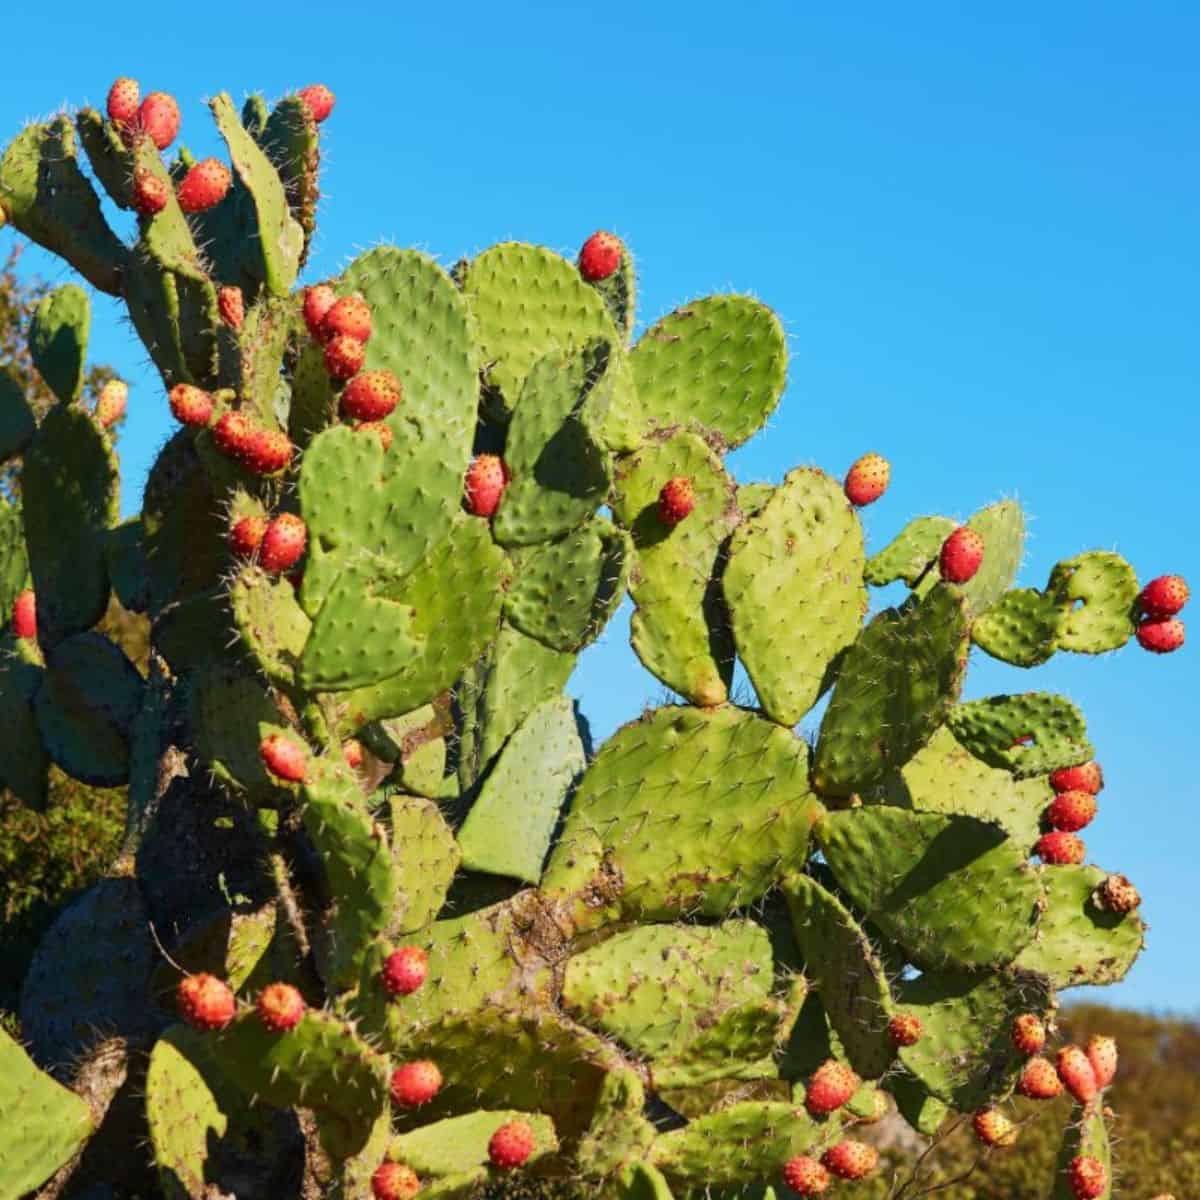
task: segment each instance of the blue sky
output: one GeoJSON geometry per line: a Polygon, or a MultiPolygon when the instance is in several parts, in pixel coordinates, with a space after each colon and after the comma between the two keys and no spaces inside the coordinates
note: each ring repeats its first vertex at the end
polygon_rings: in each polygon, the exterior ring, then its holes
{"type": "MultiPolygon", "coordinates": [[[[714,290],[752,291],[782,314],[791,340],[790,388],[768,429],[732,459],[741,478],[777,480],[793,465],[812,462],[838,474],[867,448],[891,458],[894,484],[865,518],[871,545],[878,547],[915,513],[962,515],[999,496],[1017,495],[1033,520],[1023,582],[1040,586],[1056,559],[1095,547],[1126,554],[1142,578],[1177,570],[1200,586],[1196,460],[1200,439],[1197,315],[1200,79],[1194,71],[1200,8],[1180,2],[971,5],[739,3],[408,5],[167,6],[114,19],[110,10],[69,0],[54,7],[20,6],[4,17],[6,55],[0,138],[61,103],[100,103],[117,73],[175,93],[184,105],[183,140],[199,153],[220,150],[200,99],[219,90],[272,96],[319,79],[335,89],[339,104],[327,125],[322,226],[309,274],[320,278],[380,239],[426,248],[447,262],[508,237],[537,241],[569,253],[597,226],[619,231],[638,256],[643,320],[714,290]]],[[[1195,763],[1197,622],[1192,646],[1161,660],[1132,647],[1100,659],[1061,655],[1034,673],[974,661],[968,695],[1037,688],[1064,691],[1083,706],[1109,782],[1087,837],[1091,859],[1138,882],[1151,928],[1148,954],[1104,1000],[1193,1013],[1200,1011],[1200,971],[1194,951],[1200,794],[1195,763]]],[[[168,426],[164,398],[111,302],[98,299],[93,356],[121,367],[134,386],[123,450],[130,508],[168,426]]],[[[662,692],[632,659],[621,619],[583,661],[574,683],[601,737],[662,692]]],[[[55,280],[66,277],[49,258],[30,253],[26,266],[55,280]]]]}

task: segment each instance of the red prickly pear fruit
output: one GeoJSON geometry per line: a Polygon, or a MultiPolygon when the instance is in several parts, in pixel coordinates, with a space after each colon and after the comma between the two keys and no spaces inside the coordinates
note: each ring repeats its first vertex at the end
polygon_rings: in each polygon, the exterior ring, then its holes
{"type": "Polygon", "coordinates": [[[822,1157],[821,1162],[833,1175],[846,1180],[857,1180],[865,1178],[875,1169],[878,1163],[878,1152],[874,1147],[864,1143],[850,1140],[843,1140],[830,1147],[822,1157]]]}
{"type": "Polygon", "coordinates": [[[334,107],[336,100],[334,93],[326,86],[322,84],[311,84],[299,90],[298,95],[314,121],[319,124],[328,118],[334,107]]]}
{"type": "Polygon", "coordinates": [[[1052,829],[1067,832],[1077,832],[1091,823],[1097,813],[1097,803],[1094,794],[1081,790],[1071,790],[1058,793],[1046,810],[1045,816],[1052,829]]]}
{"type": "Polygon", "coordinates": [[[232,1020],[236,1011],[236,1001],[233,992],[225,982],[210,974],[201,973],[185,977],[178,986],[177,995],[178,1008],[182,1016],[189,1024],[201,1030],[214,1031],[225,1028],[232,1020]]]}
{"type": "Polygon", "coordinates": [[[342,393],[340,407],[342,416],[348,419],[366,422],[380,421],[394,411],[402,396],[401,382],[388,370],[374,370],[360,373],[353,378],[342,393]]]}
{"type": "Polygon", "coordinates": [[[218,294],[218,307],[221,318],[226,325],[235,332],[240,332],[244,321],[245,310],[243,293],[239,287],[233,286],[220,287],[218,294]]]}
{"type": "Polygon", "coordinates": [[[178,104],[171,95],[161,92],[154,92],[147,95],[141,104],[138,113],[138,125],[160,151],[169,147],[178,134],[181,119],[178,104]]]}
{"type": "Polygon", "coordinates": [[[849,1066],[830,1058],[813,1072],[806,1087],[806,1106],[812,1115],[821,1115],[834,1111],[849,1101],[861,1084],[861,1080],[849,1066]]]}
{"type": "Polygon", "coordinates": [[[128,400],[128,385],[122,380],[114,379],[106,382],[101,390],[96,402],[95,415],[98,422],[103,428],[110,428],[126,415],[128,400]]]}
{"type": "Polygon", "coordinates": [[[1084,1051],[1075,1045],[1068,1045],[1058,1051],[1056,1063],[1058,1075],[1066,1088],[1079,1103],[1086,1104],[1094,1098],[1100,1089],[1093,1069],[1084,1051]]]}
{"type": "Polygon", "coordinates": [[[134,172],[133,180],[132,203],[135,211],[144,216],[152,216],[162,211],[170,200],[170,188],[167,182],[147,168],[139,167],[134,172]]]}
{"type": "Polygon", "coordinates": [[[291,513],[282,513],[271,520],[265,530],[259,551],[259,561],[264,570],[273,573],[282,573],[291,569],[304,553],[307,539],[307,529],[304,521],[298,515],[291,513]]]}
{"type": "Polygon", "coordinates": [[[589,282],[599,282],[613,275],[620,266],[624,250],[621,240],[614,235],[604,231],[597,231],[585,240],[579,253],[578,268],[584,279],[589,282]]]}
{"type": "Polygon", "coordinates": [[[356,427],[356,432],[373,434],[378,437],[385,452],[391,448],[393,437],[392,429],[384,422],[378,421],[360,423],[356,427]]]}
{"type": "Polygon", "coordinates": [[[305,1001],[297,988],[284,982],[275,982],[266,986],[259,995],[256,1005],[257,1014],[268,1031],[275,1033],[287,1032],[295,1028],[301,1022],[306,1010],[305,1001]]]}
{"type": "Polygon", "coordinates": [[[281,733],[272,733],[261,742],[259,750],[261,759],[269,772],[278,778],[288,782],[299,783],[305,779],[307,767],[307,750],[295,740],[281,733]]]}
{"type": "Polygon", "coordinates": [[[339,335],[351,337],[365,345],[370,339],[372,332],[372,319],[370,307],[360,294],[337,299],[326,312],[321,320],[320,329],[323,339],[328,340],[339,335]]]}
{"type": "Polygon", "coordinates": [[[1045,863],[1053,865],[1078,865],[1084,861],[1086,853],[1085,843],[1073,833],[1060,831],[1053,831],[1042,836],[1036,844],[1034,852],[1045,863]]]}
{"type": "Polygon", "coordinates": [[[443,1084],[443,1077],[435,1062],[428,1060],[419,1060],[402,1064],[392,1074],[390,1081],[390,1092],[395,1103],[401,1107],[418,1107],[432,1100],[437,1094],[443,1084]]]}
{"type": "Polygon", "coordinates": [[[890,479],[890,463],[882,456],[872,451],[862,456],[851,465],[844,482],[844,493],[849,501],[858,508],[869,505],[881,497],[887,489],[890,479]]]}
{"type": "Polygon", "coordinates": [[[293,452],[293,446],[285,433],[279,430],[270,430],[257,428],[252,430],[242,453],[242,459],[249,470],[260,475],[271,475],[282,471],[290,464],[293,452]]]}
{"type": "Polygon", "coordinates": [[[887,1030],[889,1039],[894,1046],[901,1047],[908,1047],[916,1044],[922,1037],[924,1032],[922,1023],[915,1014],[907,1013],[898,1013],[889,1020],[887,1030]]]}
{"type": "Polygon", "coordinates": [[[362,766],[364,759],[364,750],[361,742],[355,739],[348,739],[342,746],[343,757],[346,763],[351,769],[356,770],[362,766]]]}
{"type": "Polygon", "coordinates": [[[982,1144],[989,1147],[1007,1147],[1013,1145],[1017,1139],[1017,1128],[1007,1116],[995,1109],[983,1109],[974,1114],[972,1123],[975,1134],[982,1144]]]}
{"type": "Polygon", "coordinates": [[[942,545],[939,557],[939,568],[942,579],[949,583],[962,584],[973,578],[981,565],[984,555],[984,542],[979,533],[968,526],[960,526],[949,535],[942,545]]]}
{"type": "Polygon", "coordinates": [[[139,106],[140,90],[137,80],[126,77],[120,77],[114,81],[109,90],[106,103],[107,116],[116,124],[127,126],[132,124],[137,118],[139,106]]]}
{"type": "Polygon", "coordinates": [[[365,348],[362,342],[348,335],[336,335],[325,344],[324,362],[327,373],[336,380],[342,381],[349,380],[360,371],[365,361],[365,348]]]}
{"type": "Polygon", "coordinates": [[[535,1144],[533,1129],[527,1122],[518,1119],[505,1123],[494,1132],[488,1144],[489,1161],[498,1169],[506,1170],[521,1166],[528,1160],[533,1151],[535,1144]]]}
{"type": "Polygon", "coordinates": [[[1141,898],[1139,892],[1126,876],[1119,874],[1110,874],[1096,889],[1096,902],[1102,908],[1108,911],[1127,914],[1139,906],[1141,898]]]}
{"type": "Polygon", "coordinates": [[[1108,1180],[1106,1168],[1099,1160],[1091,1156],[1081,1155],[1073,1158],[1068,1167],[1069,1184],[1076,1200],[1096,1200],[1104,1194],[1108,1187],[1108,1180]]]}
{"type": "Polygon", "coordinates": [[[782,1173],[785,1184],[799,1196],[807,1198],[822,1195],[830,1185],[830,1175],[819,1161],[808,1156],[801,1155],[788,1160],[784,1165],[782,1173]]]}
{"type": "Polygon", "coordinates": [[[428,957],[426,951],[419,946],[407,945],[391,953],[385,961],[381,974],[381,979],[385,990],[392,996],[412,994],[424,984],[428,974],[428,957]]]}
{"type": "Polygon", "coordinates": [[[677,476],[670,479],[664,484],[659,493],[657,510],[660,521],[665,525],[672,528],[680,523],[695,509],[695,497],[693,485],[687,476],[677,476]]]}
{"type": "Polygon", "coordinates": [[[1182,647],[1185,641],[1185,627],[1183,622],[1177,619],[1150,619],[1142,621],[1136,628],[1136,637],[1142,648],[1157,654],[1170,653],[1182,647]]]}
{"type": "Polygon", "coordinates": [[[229,539],[230,547],[235,556],[246,559],[252,558],[258,551],[268,526],[267,518],[257,515],[249,515],[239,519],[231,528],[229,539]]]}
{"type": "Polygon", "coordinates": [[[1082,764],[1057,770],[1051,773],[1049,778],[1051,786],[1056,792],[1073,791],[1084,791],[1096,796],[1103,788],[1103,775],[1099,764],[1092,760],[1082,764]]]}
{"type": "Polygon", "coordinates": [[[187,213],[198,213],[213,208],[223,200],[228,193],[232,181],[229,169],[217,158],[208,158],[194,165],[186,174],[177,189],[177,199],[182,210],[187,213]]]}
{"type": "Polygon", "coordinates": [[[467,470],[465,480],[465,500],[468,511],[477,516],[491,518],[497,511],[509,479],[507,467],[499,456],[488,454],[480,454],[474,458],[467,470]]]}
{"type": "Polygon", "coordinates": [[[1180,575],[1164,575],[1151,580],[1142,590],[1138,598],[1138,607],[1145,616],[1155,619],[1161,619],[1175,616],[1185,607],[1190,595],[1186,581],[1180,575]]]}
{"type": "Polygon", "coordinates": [[[371,1179],[372,1194],[376,1200],[410,1200],[418,1194],[422,1186],[419,1177],[408,1165],[388,1161],[381,1164],[374,1172],[371,1179]]]}
{"type": "MultiPolygon", "coordinates": [[[[214,407],[213,397],[202,389],[191,384],[181,383],[174,385],[169,394],[169,405],[173,416],[183,424],[196,427],[207,426],[211,420],[214,407]]],[[[235,414],[225,414],[231,416],[235,414]]]]}
{"type": "Polygon", "coordinates": [[[231,458],[241,460],[246,454],[255,432],[255,428],[246,414],[239,411],[228,411],[221,416],[213,427],[212,432],[213,441],[219,451],[231,458]]]}
{"type": "Polygon", "coordinates": [[[1085,1052],[1094,1074],[1098,1087],[1102,1089],[1109,1086],[1116,1074],[1118,1062],[1118,1052],[1115,1039],[1109,1036],[1095,1035],[1086,1043],[1085,1052]]]}
{"type": "Polygon", "coordinates": [[[31,589],[23,589],[16,597],[13,603],[11,618],[12,629],[15,636],[22,639],[35,640],[37,636],[36,603],[35,592],[31,589]]]}
{"type": "Polygon", "coordinates": [[[1060,1095],[1063,1089],[1061,1080],[1053,1065],[1042,1056],[1029,1059],[1022,1071],[1018,1084],[1018,1091],[1027,1098],[1037,1100],[1047,1100],[1055,1098],[1060,1095]]]}
{"type": "Polygon", "coordinates": [[[325,284],[318,284],[305,289],[302,312],[305,324],[311,336],[320,340],[321,323],[328,312],[337,301],[336,293],[332,286],[325,284]]]}
{"type": "Polygon", "coordinates": [[[1040,1017],[1032,1013],[1026,1013],[1016,1017],[1013,1022],[1011,1035],[1013,1044],[1019,1052],[1027,1056],[1038,1055],[1045,1046],[1047,1035],[1045,1025],[1040,1017]]]}

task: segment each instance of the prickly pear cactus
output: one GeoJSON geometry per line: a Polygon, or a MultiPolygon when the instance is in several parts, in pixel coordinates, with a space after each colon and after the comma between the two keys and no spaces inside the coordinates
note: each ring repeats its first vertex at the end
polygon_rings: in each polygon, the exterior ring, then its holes
{"type": "MultiPolygon", "coordinates": [[[[138,517],[118,522],[118,465],[102,421],[78,405],[89,323],[88,293],[71,283],[46,300],[31,349],[59,403],[39,422],[5,393],[6,453],[25,455],[22,506],[0,503],[0,596],[7,622],[0,671],[0,779],[32,804],[43,804],[49,764],[95,784],[129,786],[128,834],[108,877],[64,912],[37,953],[22,996],[23,1037],[38,1065],[10,1043],[2,1079],[20,1119],[0,1122],[0,1200],[15,1200],[58,1172],[104,1184],[105,1158],[83,1150],[94,1129],[112,1145],[117,1101],[86,1105],[67,1087],[103,1035],[140,1100],[124,1148],[151,1155],[164,1195],[380,1196],[563,1195],[617,1198],[815,1194],[829,1175],[860,1179],[877,1159],[864,1128],[892,1106],[923,1135],[954,1114],[1002,1108],[1041,1047],[1012,1029],[1052,1022],[1060,988],[1120,979],[1141,949],[1144,929],[1131,883],[1085,863],[1080,839],[1101,782],[1083,716],[1067,698],[1039,692],[961,700],[971,645],[1017,666],[1181,638],[1169,587],[1144,602],[1130,564],[1104,551],[1062,561],[1042,590],[1014,586],[1025,521],[1012,501],[985,507],[965,525],[926,515],[871,554],[856,509],[886,487],[886,462],[859,460],[844,483],[808,466],[774,486],[738,484],[724,458],[765,424],[784,391],[788,351],[776,315],[744,295],[711,296],[670,313],[630,346],[635,288],[630,251],[606,233],[587,239],[576,264],[540,247],[506,242],[446,271],[422,252],[379,246],[324,283],[297,286],[314,227],[325,88],[236,110],[226,94],[210,102],[231,166],[162,156],[179,127],[173,102],[118,80],[108,105],[26,128],[0,159],[0,216],[126,305],[180,428],[159,454],[138,517]],[[637,656],[679,698],[633,720],[597,748],[566,687],[576,661],[628,595],[637,656]],[[94,629],[112,592],[153,624],[148,678],[94,629]],[[108,227],[92,176],[139,219],[132,245],[108,227]],[[893,607],[873,606],[869,589],[903,580],[911,592],[893,607]],[[795,727],[825,697],[828,704],[811,747],[795,727]],[[735,662],[749,675],[754,702],[730,700],[735,662]]],[[[1071,1136],[1058,1186],[1109,1168],[1100,1061],[1071,1136]]]]}

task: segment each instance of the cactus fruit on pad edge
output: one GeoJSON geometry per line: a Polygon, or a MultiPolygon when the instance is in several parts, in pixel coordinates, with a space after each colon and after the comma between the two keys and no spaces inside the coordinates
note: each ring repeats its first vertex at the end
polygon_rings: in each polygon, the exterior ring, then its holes
{"type": "MultiPolygon", "coordinates": [[[[16,1199],[61,1172],[104,1185],[104,1156],[85,1152],[106,1111],[69,1090],[104,1036],[145,1086],[127,1150],[148,1146],[166,1195],[199,1197],[238,1186],[256,1144],[255,1179],[297,1196],[304,1167],[337,1197],[500,1194],[513,1178],[580,1196],[665,1198],[871,1171],[875,1152],[854,1134],[891,1102],[923,1134],[953,1113],[1003,1107],[1025,1070],[1008,1032],[1015,1018],[1050,1019],[1061,988],[1119,980],[1144,943],[1134,885],[1085,862],[1077,831],[1096,805],[1051,801],[1080,782],[1100,788],[1083,714],[1065,697],[1036,692],[963,700],[970,647],[1021,667],[1138,641],[1160,652],[1180,644],[1186,586],[1170,578],[1142,594],[1130,564],[1106,551],[1062,560],[1042,588],[1014,586],[1026,521],[1012,500],[984,507],[964,525],[925,515],[870,553],[857,510],[885,493],[889,464],[868,454],[844,484],[813,466],[795,469],[777,486],[737,483],[725,455],[762,428],[783,395],[788,349],[776,315],[745,295],[716,295],[681,306],[630,344],[636,290],[632,255],[612,234],[592,235],[575,264],[544,248],[509,241],[445,271],[425,253],[380,245],[331,280],[298,286],[314,227],[328,89],[310,87],[277,103],[211,101],[230,166],[162,157],[179,124],[174,101],[120,80],[106,116],[89,109],[26,128],[0,158],[0,215],[126,306],[180,426],[153,466],[140,516],[118,524],[118,467],[108,433],[78,402],[90,317],[88,292],[68,283],[40,306],[31,352],[59,402],[36,424],[16,394],[4,453],[24,456],[23,505],[0,502],[0,571],[6,624],[0,670],[0,780],[39,805],[51,763],[86,782],[129,786],[129,831],[108,876],[63,911],[33,958],[3,1079],[22,1118],[0,1126],[0,1200],[16,1199]],[[679,700],[645,712],[597,748],[565,682],[627,593],[640,662],[679,700]],[[113,591],[152,624],[147,677],[95,629],[113,591]],[[139,219],[131,243],[109,229],[92,176],[139,219]],[[873,612],[868,589],[903,580],[910,592],[892,607],[873,612]],[[729,699],[737,661],[753,686],[753,704],[729,699]],[[829,698],[811,747],[795,726],[829,698]],[[1040,836],[1055,812],[1072,812],[1073,829],[1040,836]]],[[[1102,1111],[1091,1109],[1066,1149],[1110,1158],[1102,1111]]]]}

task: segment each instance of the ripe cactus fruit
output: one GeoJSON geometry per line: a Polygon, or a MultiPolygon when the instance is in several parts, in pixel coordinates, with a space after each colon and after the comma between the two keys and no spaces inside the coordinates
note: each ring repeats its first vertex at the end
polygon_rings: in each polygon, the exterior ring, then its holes
{"type": "Polygon", "coordinates": [[[1056,1064],[1059,1077],[1066,1088],[1079,1103],[1085,1104],[1091,1101],[1100,1089],[1093,1069],[1086,1054],[1077,1045],[1069,1045],[1060,1049],[1057,1056],[1056,1064]]]}
{"type": "Polygon", "coordinates": [[[942,579],[949,583],[962,584],[968,582],[975,576],[983,560],[985,549],[983,538],[977,531],[967,526],[960,526],[951,533],[942,544],[939,556],[939,568],[942,579]]]}
{"type": "Polygon", "coordinates": [[[219,289],[218,296],[218,308],[223,322],[235,332],[239,332],[244,322],[245,311],[243,294],[241,288],[234,286],[226,286],[219,289]]]}
{"type": "Polygon", "coordinates": [[[107,96],[106,111],[110,120],[120,125],[131,125],[138,116],[140,90],[138,82],[134,79],[126,77],[120,77],[112,83],[107,96]]]}
{"type": "Polygon", "coordinates": [[[187,976],[180,982],[177,991],[177,1002],[181,1016],[194,1027],[206,1031],[216,1031],[225,1028],[232,1020],[236,1011],[236,1001],[233,992],[225,982],[210,974],[200,973],[187,976]]]}
{"type": "Polygon", "coordinates": [[[857,459],[851,466],[845,478],[843,487],[844,493],[851,504],[861,507],[871,504],[881,497],[887,489],[890,479],[890,464],[887,459],[875,452],[870,452],[857,459]]]}
{"type": "Polygon", "coordinates": [[[223,200],[228,193],[232,180],[229,169],[218,158],[207,158],[190,168],[177,188],[177,197],[180,207],[187,213],[198,213],[213,208],[223,200]]]}
{"type": "Polygon", "coordinates": [[[414,1171],[407,1165],[394,1162],[384,1162],[374,1172],[371,1179],[371,1188],[375,1200],[411,1200],[421,1191],[421,1181],[414,1171]]]}
{"type": "Polygon", "coordinates": [[[847,1103],[861,1085],[861,1080],[849,1066],[830,1058],[817,1069],[808,1080],[805,1102],[809,1112],[815,1115],[827,1114],[847,1103]]]}
{"type": "Polygon", "coordinates": [[[508,479],[507,468],[500,457],[490,454],[480,454],[474,458],[467,470],[465,478],[465,501],[468,511],[474,515],[489,518],[493,516],[499,507],[508,479]]]}
{"type": "Polygon", "coordinates": [[[878,1151],[868,1144],[851,1140],[843,1140],[834,1144],[822,1155],[821,1162],[833,1175],[845,1180],[860,1180],[869,1175],[878,1165],[878,1151]]]}
{"type": "Polygon", "coordinates": [[[128,401],[128,386],[123,380],[113,379],[105,383],[97,399],[95,411],[96,419],[102,427],[109,428],[126,415],[128,401]]]}
{"type": "Polygon", "coordinates": [[[1063,1090],[1062,1082],[1053,1064],[1043,1057],[1033,1057],[1025,1065],[1018,1081],[1018,1091],[1027,1098],[1037,1100],[1049,1100],[1057,1097],[1063,1090]]]}
{"type": "Polygon", "coordinates": [[[691,479],[685,476],[679,476],[668,479],[659,492],[657,509],[660,521],[665,525],[672,528],[688,517],[695,508],[695,493],[691,479]]]}
{"type": "Polygon", "coordinates": [[[535,1145],[534,1131],[527,1122],[518,1119],[502,1124],[492,1135],[488,1144],[488,1156],[492,1165],[501,1170],[513,1169],[524,1164],[531,1155],[535,1145]]]}
{"type": "Polygon", "coordinates": [[[16,597],[13,603],[11,619],[13,633],[19,638],[31,640],[36,640],[37,634],[36,603],[35,592],[31,589],[23,589],[16,597]]]}
{"type": "Polygon", "coordinates": [[[1095,1035],[1086,1043],[1085,1052],[1094,1074],[1098,1087],[1102,1089],[1109,1086],[1116,1074],[1118,1062],[1118,1053],[1115,1039],[1109,1036],[1095,1035]]]}
{"type": "Polygon", "coordinates": [[[1180,575],[1164,575],[1155,578],[1145,585],[1138,597],[1138,607],[1144,615],[1153,619],[1161,619],[1175,616],[1183,609],[1189,598],[1189,589],[1185,580],[1180,575]]]}
{"type": "Polygon", "coordinates": [[[1170,653],[1182,647],[1185,641],[1185,627],[1183,622],[1177,619],[1150,619],[1140,622],[1136,628],[1136,637],[1139,644],[1145,649],[1153,653],[1160,654],[1170,653]]]}
{"type": "Polygon", "coordinates": [[[1052,829],[1067,832],[1077,832],[1091,823],[1097,813],[1097,803],[1094,795],[1089,792],[1081,790],[1059,792],[1046,810],[1046,820],[1052,829]]]}
{"type": "Polygon", "coordinates": [[[303,782],[307,773],[307,752],[294,738],[278,733],[272,733],[261,742],[259,750],[260,756],[268,771],[280,779],[293,783],[303,782]]]}
{"type": "Polygon", "coordinates": [[[248,559],[253,557],[258,551],[267,528],[267,519],[259,515],[248,515],[235,522],[230,531],[229,542],[231,550],[236,557],[248,559]]]}
{"type": "Polygon", "coordinates": [[[889,1039],[894,1046],[901,1047],[908,1047],[917,1044],[923,1036],[924,1030],[919,1017],[911,1013],[896,1013],[888,1022],[887,1031],[889,1039]]]}
{"type": "Polygon", "coordinates": [[[303,997],[297,988],[285,982],[274,982],[263,988],[256,1002],[256,1011],[262,1023],[270,1032],[277,1033],[291,1031],[301,1022],[306,1010],[306,1006],[303,997]]]}
{"type": "Polygon", "coordinates": [[[201,388],[185,383],[174,385],[169,394],[169,406],[174,418],[183,424],[196,427],[206,427],[211,420],[214,409],[214,402],[212,396],[201,388]]]}
{"type": "Polygon", "coordinates": [[[304,553],[307,540],[307,528],[301,517],[291,513],[282,513],[272,519],[265,529],[259,550],[259,561],[264,570],[274,573],[282,573],[291,569],[304,553]]]}
{"type": "Polygon", "coordinates": [[[1108,1186],[1107,1170],[1101,1162],[1093,1156],[1079,1155],[1072,1159],[1068,1168],[1069,1183],[1076,1200],[1096,1200],[1104,1194],[1108,1186]]]}
{"type": "Polygon", "coordinates": [[[152,216],[162,211],[170,201],[170,188],[166,181],[146,168],[138,167],[133,174],[132,203],[135,211],[144,216],[152,216]]]}
{"type": "Polygon", "coordinates": [[[1075,766],[1059,769],[1051,773],[1049,778],[1052,788],[1057,792],[1081,790],[1096,796],[1103,788],[1103,775],[1099,764],[1093,760],[1075,766]]]}
{"type": "Polygon", "coordinates": [[[1108,911],[1125,914],[1133,911],[1140,904],[1141,898],[1137,889],[1127,877],[1121,874],[1111,874],[1097,887],[1096,900],[1100,907],[1108,911]]]}
{"type": "Polygon", "coordinates": [[[391,996],[406,996],[418,990],[424,983],[428,974],[428,957],[426,951],[419,946],[408,945],[400,948],[390,954],[385,961],[380,978],[384,988],[391,996]]]}
{"type": "Polygon", "coordinates": [[[1018,1132],[1016,1126],[1006,1115],[993,1107],[975,1112],[972,1121],[972,1125],[977,1138],[983,1144],[990,1147],[1008,1147],[1016,1143],[1018,1132]]]}
{"type": "Polygon", "coordinates": [[[326,343],[324,353],[324,361],[326,370],[331,377],[340,381],[345,381],[354,377],[361,369],[365,361],[365,346],[361,341],[349,335],[340,334],[330,338],[326,343]]]}
{"type": "Polygon", "coordinates": [[[1019,1052],[1027,1056],[1038,1055],[1045,1046],[1047,1037],[1045,1025],[1040,1017],[1032,1013],[1020,1014],[1014,1019],[1011,1034],[1013,1044],[1019,1052]]]}
{"type": "Polygon", "coordinates": [[[1085,860],[1086,850],[1084,842],[1073,833],[1055,830],[1042,836],[1035,845],[1035,853],[1045,863],[1055,865],[1079,865],[1085,860]]]}
{"type": "Polygon", "coordinates": [[[310,336],[319,340],[322,320],[338,299],[333,287],[327,284],[319,284],[305,288],[302,310],[303,318],[310,336]]]}
{"type": "Polygon", "coordinates": [[[621,240],[614,235],[604,231],[597,231],[585,240],[579,254],[578,264],[581,275],[589,282],[599,282],[611,276],[619,269],[624,248],[621,240]]]}
{"type": "Polygon", "coordinates": [[[294,448],[284,431],[252,428],[244,444],[240,457],[249,470],[260,475],[272,475],[284,470],[290,463],[294,448]]]}
{"type": "Polygon", "coordinates": [[[402,389],[400,382],[389,370],[376,370],[358,373],[343,390],[340,403],[341,414],[344,418],[366,422],[380,421],[394,410],[401,399],[402,389]]]}
{"type": "Polygon", "coordinates": [[[373,327],[370,307],[361,295],[351,295],[336,300],[324,314],[319,327],[322,339],[327,341],[339,336],[349,337],[365,345],[370,339],[373,327]]]}
{"type": "Polygon", "coordinates": [[[828,1189],[830,1182],[829,1174],[819,1161],[806,1155],[801,1155],[788,1160],[784,1165],[782,1173],[785,1184],[799,1196],[807,1198],[821,1195],[828,1189]]]}
{"type": "Polygon", "coordinates": [[[152,92],[145,97],[140,106],[138,113],[138,126],[160,151],[168,148],[178,135],[181,119],[178,104],[172,96],[163,92],[152,92]]]}
{"type": "Polygon", "coordinates": [[[304,104],[312,118],[318,124],[326,120],[333,110],[335,103],[335,95],[325,84],[311,84],[299,90],[298,95],[304,104]]]}
{"type": "Polygon", "coordinates": [[[255,432],[255,428],[247,415],[240,411],[231,411],[223,414],[212,428],[212,441],[219,451],[228,457],[238,460],[244,459],[255,432]]]}
{"type": "Polygon", "coordinates": [[[400,1107],[417,1107],[429,1102],[436,1096],[442,1085],[443,1079],[441,1071],[432,1060],[419,1060],[402,1064],[392,1072],[389,1087],[393,1101],[400,1107]]]}

